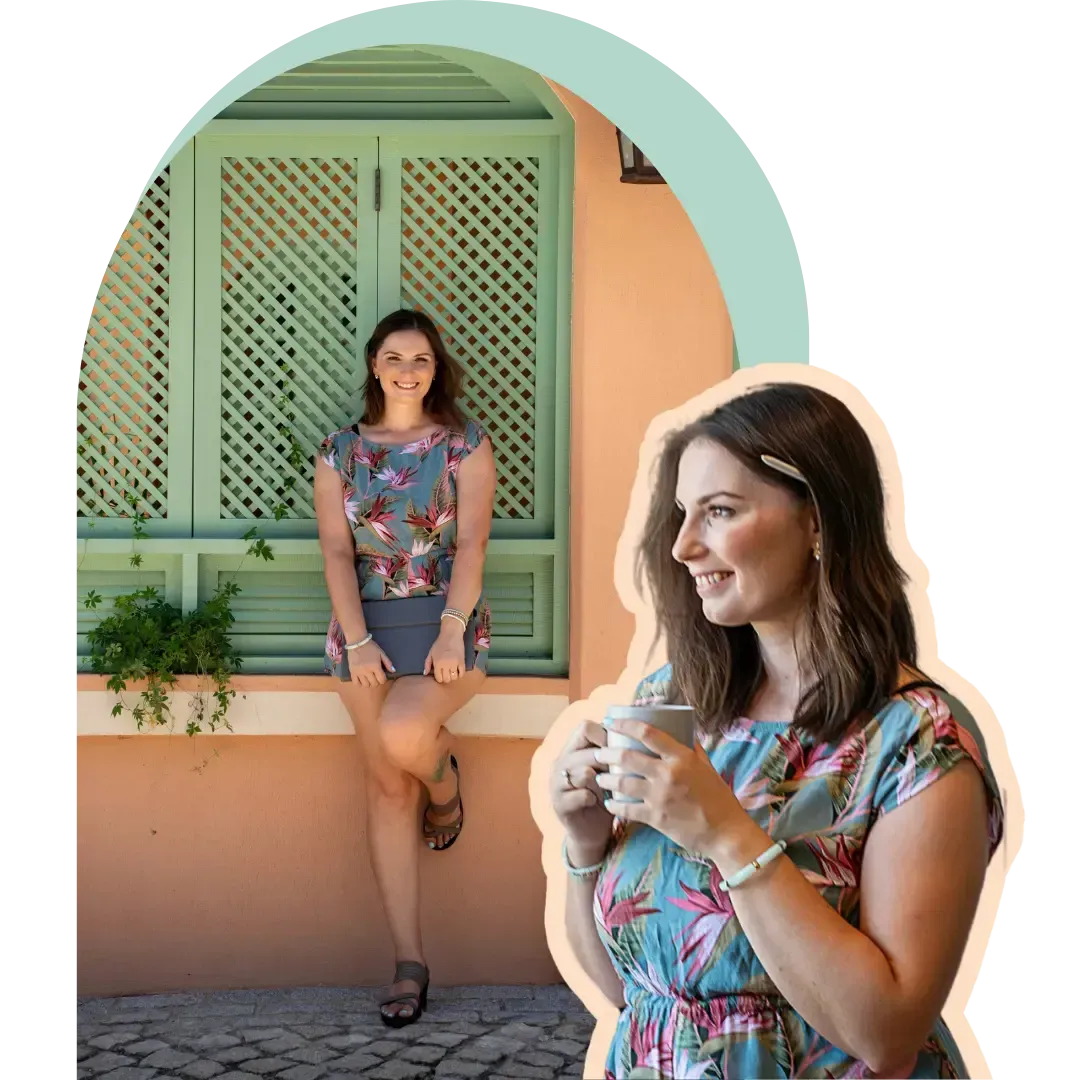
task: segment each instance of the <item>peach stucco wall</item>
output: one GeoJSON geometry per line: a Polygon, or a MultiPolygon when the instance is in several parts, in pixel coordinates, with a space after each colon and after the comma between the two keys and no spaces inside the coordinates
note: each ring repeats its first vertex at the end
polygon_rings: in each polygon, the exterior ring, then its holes
{"type": "MultiPolygon", "coordinates": [[[[382,983],[392,970],[392,956],[365,853],[361,772],[352,738],[338,736],[81,737],[79,748],[79,993],[108,994],[189,988],[382,983]]],[[[668,187],[620,185],[614,128],[594,110],[566,90],[555,88],[576,121],[572,356],[571,577],[571,700],[619,677],[634,626],[614,591],[613,561],[645,431],[651,419],[731,374],[731,328],[718,283],[693,227],[668,187]]],[[[423,855],[426,942],[434,974],[441,984],[558,981],[544,938],[540,834],[530,817],[527,784],[535,740],[473,737],[459,741],[468,824],[453,852],[423,855]]]]}
{"type": "Polygon", "coordinates": [[[572,303],[571,561],[571,699],[587,696],[596,686],[615,681],[623,669],[634,623],[619,601],[614,584],[613,561],[637,467],[639,448],[650,420],[732,374],[732,329],[723,297],[709,258],[681,204],[667,186],[621,184],[615,129],[600,113],[564,88],[554,86],[576,125],[573,298],[572,303]]]}
{"type": "MultiPolygon", "coordinates": [[[[393,969],[393,956],[367,859],[362,768],[352,737],[171,737],[80,738],[78,764],[79,863],[78,968],[81,994],[139,993],[184,988],[383,984],[393,969]]],[[[526,793],[534,740],[467,738],[459,741],[467,828],[451,852],[421,852],[425,943],[440,984],[549,983],[559,980],[543,934],[544,879],[540,863],[540,834],[530,816],[526,793]]]]}

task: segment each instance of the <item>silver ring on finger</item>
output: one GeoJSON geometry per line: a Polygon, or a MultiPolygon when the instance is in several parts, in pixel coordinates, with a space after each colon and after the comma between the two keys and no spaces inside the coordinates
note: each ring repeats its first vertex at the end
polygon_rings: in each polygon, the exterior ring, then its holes
{"type": "Polygon", "coordinates": [[[576,786],[572,780],[569,769],[562,769],[562,777],[566,790],[571,790],[576,788],[576,786]]]}

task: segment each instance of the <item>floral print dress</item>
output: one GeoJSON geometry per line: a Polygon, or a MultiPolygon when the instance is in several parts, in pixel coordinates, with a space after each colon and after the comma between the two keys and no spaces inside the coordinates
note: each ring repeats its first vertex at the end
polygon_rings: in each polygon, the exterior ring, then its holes
{"type": "MultiPolygon", "coordinates": [[[[371,441],[361,435],[356,425],[331,434],[322,443],[318,454],[342,479],[345,514],[354,532],[357,569],[362,601],[447,594],[456,550],[457,524],[456,474],[459,464],[489,436],[471,419],[461,433],[444,426],[422,439],[406,444],[384,444],[371,441]]],[[[490,607],[482,595],[476,604],[475,666],[486,671],[491,629],[490,607]]],[[[327,636],[324,663],[327,671],[341,678],[345,636],[336,618],[332,616],[327,636]]]]}
{"type": "MultiPolygon", "coordinates": [[[[597,882],[593,910],[601,939],[624,985],[626,1001],[607,1060],[605,1080],[641,1080],[800,1077],[864,1077],[871,1071],[813,1030],[778,992],[742,931],[715,865],[679,847],[651,827],[620,822],[611,855],[597,882]]],[[[774,838],[787,840],[787,854],[832,907],[851,923],[858,926],[861,852],[874,820],[921,792],[961,760],[972,759],[984,779],[990,808],[987,824],[992,854],[1002,837],[1002,806],[980,732],[964,706],[941,690],[918,688],[896,696],[864,726],[835,744],[817,745],[782,722],[745,721],[718,738],[701,740],[712,762],[754,820],[774,838]]],[[[966,1077],[959,1050],[941,1019],[920,1052],[912,1077],[966,1077]]],[[[670,664],[638,685],[637,705],[668,701],[672,680],[670,664]]]]}

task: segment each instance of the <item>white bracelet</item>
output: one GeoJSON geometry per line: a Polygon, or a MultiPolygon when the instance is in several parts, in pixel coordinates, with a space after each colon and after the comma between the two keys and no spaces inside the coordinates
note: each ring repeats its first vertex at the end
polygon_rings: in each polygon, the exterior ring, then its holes
{"type": "Polygon", "coordinates": [[[720,882],[718,886],[721,891],[726,892],[742,884],[762,868],[773,861],[784,852],[787,846],[786,841],[781,840],[775,843],[760,856],[728,878],[720,882]]]}
{"type": "Polygon", "coordinates": [[[606,864],[607,858],[606,852],[600,862],[588,867],[576,867],[571,864],[568,854],[568,838],[564,838],[562,849],[562,859],[564,867],[572,876],[580,879],[594,876],[600,873],[606,864]]]}
{"type": "Polygon", "coordinates": [[[373,635],[370,631],[365,637],[358,641],[353,643],[346,643],[344,647],[346,651],[351,651],[362,647],[372,641],[373,635]]]}
{"type": "Polygon", "coordinates": [[[461,625],[463,630],[467,629],[467,621],[463,614],[462,614],[455,609],[445,609],[441,614],[440,619],[452,618],[458,621],[461,625]]]}

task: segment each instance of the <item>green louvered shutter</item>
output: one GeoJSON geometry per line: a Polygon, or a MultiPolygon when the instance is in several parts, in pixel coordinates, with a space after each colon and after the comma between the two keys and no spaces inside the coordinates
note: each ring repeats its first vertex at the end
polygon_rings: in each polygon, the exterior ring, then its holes
{"type": "Polygon", "coordinates": [[[380,314],[401,305],[421,308],[435,318],[450,350],[466,367],[466,408],[491,434],[497,468],[496,507],[484,587],[492,606],[492,672],[557,674],[565,670],[566,597],[555,581],[564,581],[567,537],[557,525],[556,492],[565,492],[565,461],[560,461],[556,411],[558,392],[557,338],[559,251],[558,208],[558,139],[554,137],[428,136],[380,138],[380,165],[384,198],[380,221],[380,314]]]}
{"type": "Polygon", "coordinates": [[[277,542],[275,558],[270,564],[248,558],[240,567],[236,558],[207,555],[200,558],[199,593],[206,597],[226,581],[234,581],[241,590],[232,605],[235,622],[232,629],[232,640],[244,658],[244,671],[252,674],[266,672],[318,673],[323,669],[323,651],[330,614],[330,604],[323,575],[321,558],[317,553],[290,554],[281,550],[287,542],[277,542]]]}
{"type": "Polygon", "coordinates": [[[136,497],[138,512],[148,516],[147,531],[152,535],[183,536],[191,532],[191,213],[193,203],[191,153],[188,147],[154,179],[138,203],[110,260],[95,300],[84,345],[78,392],[77,512],[80,536],[128,536],[131,528],[127,494],[136,497]]]}
{"type": "Polygon", "coordinates": [[[77,654],[80,668],[84,666],[90,649],[86,637],[88,631],[113,612],[115,597],[143,588],[155,587],[170,604],[181,605],[181,555],[144,554],[140,568],[131,568],[128,554],[94,554],[81,556],[77,577],[78,596],[77,611],[77,654]],[[99,605],[92,609],[86,608],[82,600],[92,589],[100,599],[99,605]]]}
{"type": "Polygon", "coordinates": [[[198,206],[196,228],[196,394],[194,517],[196,535],[239,537],[257,522],[264,536],[315,536],[311,459],[322,437],[351,419],[363,370],[362,348],[375,316],[377,243],[374,189],[377,143],[374,138],[236,135],[196,138],[198,206]],[[305,456],[299,467],[289,462],[289,440],[282,430],[290,426],[305,456]],[[286,498],[293,503],[285,520],[275,521],[273,509],[286,498]]]}

